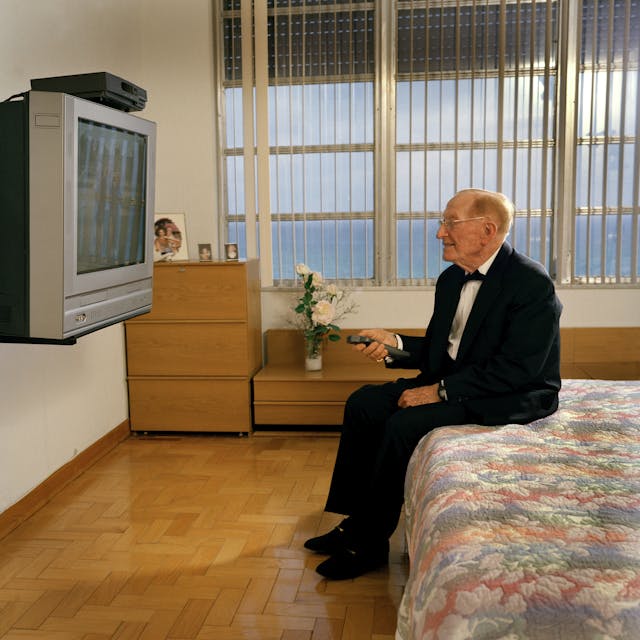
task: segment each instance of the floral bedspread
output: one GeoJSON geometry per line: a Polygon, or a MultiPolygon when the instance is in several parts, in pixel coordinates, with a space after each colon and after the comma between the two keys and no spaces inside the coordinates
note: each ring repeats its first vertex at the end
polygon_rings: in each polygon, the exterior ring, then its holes
{"type": "Polygon", "coordinates": [[[439,428],[423,438],[413,455],[406,477],[405,504],[410,573],[398,614],[397,640],[522,639],[538,640],[611,639],[640,640],[640,382],[566,380],[560,395],[560,407],[554,415],[530,424],[493,427],[468,426],[439,428]]]}

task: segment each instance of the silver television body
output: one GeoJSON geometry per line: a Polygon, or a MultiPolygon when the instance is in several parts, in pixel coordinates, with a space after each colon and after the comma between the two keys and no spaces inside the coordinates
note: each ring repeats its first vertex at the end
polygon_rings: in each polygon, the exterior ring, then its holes
{"type": "Polygon", "coordinates": [[[29,96],[28,133],[28,324],[28,337],[57,340],[83,335],[150,310],[152,298],[156,127],[155,123],[119,110],[62,93],[31,91],[29,96]],[[128,164],[136,165],[136,175],[132,177],[122,167],[126,155],[128,164]],[[122,148],[136,146],[139,156],[133,161],[122,148]],[[120,257],[113,252],[118,242],[123,248],[120,257]],[[91,129],[97,130],[97,134],[86,134],[91,129]],[[91,174],[91,179],[84,179],[85,172],[91,174]],[[105,151],[105,144],[116,147],[105,151]],[[130,228],[123,228],[124,220],[130,228]]]}

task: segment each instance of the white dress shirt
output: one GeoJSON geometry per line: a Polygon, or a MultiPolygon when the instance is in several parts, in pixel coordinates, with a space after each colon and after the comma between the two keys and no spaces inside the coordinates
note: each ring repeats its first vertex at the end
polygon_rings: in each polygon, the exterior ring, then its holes
{"type": "MultiPolygon", "coordinates": [[[[451,327],[449,335],[449,341],[447,349],[449,356],[454,360],[456,359],[462,336],[469,316],[483,280],[470,280],[463,285],[458,304],[451,327]]],[[[486,275],[497,254],[500,249],[498,249],[489,259],[478,268],[479,273],[486,275]]]]}
{"type": "MultiPolygon", "coordinates": [[[[464,329],[482,282],[481,280],[470,280],[464,284],[462,288],[458,305],[452,323],[449,335],[449,342],[447,350],[450,357],[454,360],[456,359],[462,336],[464,329]]],[[[479,273],[486,275],[496,256],[500,249],[500,247],[489,259],[478,268],[479,273]]],[[[394,334],[397,341],[397,348],[403,350],[403,343],[401,338],[398,334],[394,334]]],[[[394,361],[392,357],[388,356],[384,360],[389,363],[394,361]]],[[[465,275],[469,273],[465,271],[465,275]]]]}

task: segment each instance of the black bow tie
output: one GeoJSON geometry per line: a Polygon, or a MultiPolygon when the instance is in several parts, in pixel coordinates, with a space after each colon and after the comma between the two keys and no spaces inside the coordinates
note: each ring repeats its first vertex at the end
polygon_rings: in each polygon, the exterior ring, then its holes
{"type": "Polygon", "coordinates": [[[464,284],[472,280],[478,280],[480,281],[484,279],[485,275],[476,270],[473,273],[465,274],[463,278],[463,284],[464,284]]]}

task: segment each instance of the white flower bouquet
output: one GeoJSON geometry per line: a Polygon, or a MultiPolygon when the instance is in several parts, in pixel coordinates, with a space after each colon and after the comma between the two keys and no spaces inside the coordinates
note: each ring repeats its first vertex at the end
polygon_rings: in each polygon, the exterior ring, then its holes
{"type": "Polygon", "coordinates": [[[307,358],[313,358],[318,356],[322,342],[325,338],[331,341],[336,341],[340,339],[340,328],[335,322],[355,309],[355,304],[351,302],[348,295],[334,284],[325,283],[321,274],[313,271],[305,264],[296,264],[296,273],[302,280],[304,291],[302,295],[298,297],[294,307],[295,316],[294,324],[302,330],[305,341],[307,358]]]}

